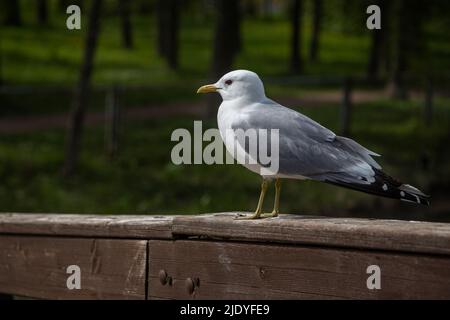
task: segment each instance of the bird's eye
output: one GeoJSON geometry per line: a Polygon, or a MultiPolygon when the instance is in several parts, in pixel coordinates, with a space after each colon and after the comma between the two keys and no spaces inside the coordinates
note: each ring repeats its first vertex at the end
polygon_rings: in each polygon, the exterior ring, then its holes
{"type": "Polygon", "coordinates": [[[231,85],[233,81],[231,80],[226,80],[225,83],[227,85],[231,85]]]}

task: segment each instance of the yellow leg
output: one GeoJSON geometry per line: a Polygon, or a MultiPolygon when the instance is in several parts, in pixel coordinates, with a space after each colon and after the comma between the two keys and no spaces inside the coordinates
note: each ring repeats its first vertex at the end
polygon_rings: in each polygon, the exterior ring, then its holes
{"type": "Polygon", "coordinates": [[[281,188],[281,179],[277,178],[275,184],[275,194],[274,207],[272,212],[272,216],[274,217],[278,216],[279,211],[279,207],[281,188]]]}
{"type": "Polygon", "coordinates": [[[261,191],[257,207],[255,213],[250,216],[242,217],[238,217],[237,219],[243,220],[252,219],[256,219],[260,218],[262,210],[262,208],[266,192],[269,185],[269,180],[263,179],[263,181],[261,185],[261,191]]]}
{"type": "Polygon", "coordinates": [[[279,213],[280,194],[281,192],[281,179],[277,178],[275,182],[275,194],[274,207],[272,213],[268,214],[266,214],[263,216],[264,218],[273,217],[277,217],[279,213]]]}

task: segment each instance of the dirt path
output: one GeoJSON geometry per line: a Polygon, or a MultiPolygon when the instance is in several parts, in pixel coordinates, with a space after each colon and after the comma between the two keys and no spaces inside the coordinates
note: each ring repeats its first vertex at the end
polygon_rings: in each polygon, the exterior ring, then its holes
{"type": "MultiPolygon", "coordinates": [[[[125,108],[123,112],[123,116],[125,120],[149,119],[154,118],[163,118],[178,115],[186,115],[202,117],[206,114],[206,105],[202,102],[190,102],[188,103],[176,103],[160,106],[153,106],[125,108]]],[[[68,114],[59,114],[55,115],[50,115],[19,117],[21,116],[0,118],[0,133],[19,133],[58,128],[66,128],[68,118],[68,114]]],[[[310,107],[319,106],[325,104],[339,104],[342,98],[342,94],[340,90],[332,90],[334,91],[312,92],[306,93],[301,97],[280,97],[274,99],[280,103],[287,106],[303,106],[310,107]]],[[[386,95],[384,91],[355,91],[352,96],[353,102],[357,104],[364,102],[375,101],[386,95]]],[[[100,111],[88,112],[86,116],[86,125],[91,126],[96,125],[100,125],[104,123],[104,113],[100,111]]]]}
{"type": "MultiPolygon", "coordinates": [[[[22,117],[11,117],[0,119],[0,133],[16,133],[29,132],[46,129],[63,128],[67,127],[69,113],[63,114],[38,116],[22,117]]],[[[150,106],[148,107],[143,107],[129,108],[122,112],[125,120],[147,119],[154,118],[167,117],[177,115],[201,115],[204,109],[202,105],[188,104],[175,104],[171,105],[165,105],[161,107],[150,106]]],[[[98,111],[94,112],[88,112],[86,116],[86,126],[100,125],[104,123],[105,113],[98,111]]]]}

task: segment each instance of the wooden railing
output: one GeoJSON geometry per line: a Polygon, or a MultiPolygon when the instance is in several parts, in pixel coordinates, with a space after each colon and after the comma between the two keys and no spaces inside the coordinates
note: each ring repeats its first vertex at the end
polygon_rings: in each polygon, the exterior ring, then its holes
{"type": "Polygon", "coordinates": [[[236,212],[209,215],[187,216],[124,216],[25,214],[0,214],[0,294],[49,299],[307,299],[315,298],[360,299],[450,299],[450,224],[406,221],[331,218],[312,216],[282,215],[277,218],[252,221],[234,219],[236,212]]]}

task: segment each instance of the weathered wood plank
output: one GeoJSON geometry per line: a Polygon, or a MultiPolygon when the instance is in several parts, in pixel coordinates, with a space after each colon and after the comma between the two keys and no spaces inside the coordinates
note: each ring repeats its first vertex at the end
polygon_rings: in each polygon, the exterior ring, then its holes
{"type": "Polygon", "coordinates": [[[425,222],[392,220],[379,220],[344,218],[332,218],[316,216],[282,215],[276,218],[257,220],[236,220],[237,213],[218,213],[218,214],[194,216],[179,216],[174,218],[173,225],[173,235],[202,236],[216,238],[251,241],[288,243],[293,244],[307,244],[367,249],[388,250],[423,253],[450,254],[450,224],[425,222]]]}
{"type": "Polygon", "coordinates": [[[29,214],[5,213],[0,215],[0,234],[18,234],[41,235],[73,236],[94,237],[124,238],[159,239],[170,239],[172,236],[171,229],[173,216],[111,215],[58,214],[29,214]]]}
{"type": "Polygon", "coordinates": [[[450,254],[450,224],[438,223],[391,220],[382,220],[331,218],[314,216],[282,215],[276,218],[253,221],[243,220],[235,220],[236,212],[210,215],[190,216],[117,216],[57,214],[0,214],[0,234],[19,234],[69,236],[121,238],[160,239],[171,239],[175,236],[205,236],[236,240],[290,243],[386,250],[442,254],[450,254]]]}
{"type": "Polygon", "coordinates": [[[0,292],[10,294],[37,298],[54,299],[145,299],[145,289],[146,251],[147,241],[143,240],[105,239],[85,239],[45,237],[10,236],[2,235],[0,239],[0,292]],[[67,279],[71,274],[66,273],[69,265],[78,265],[81,270],[81,289],[68,290],[67,285],[67,279]]]}
{"type": "Polygon", "coordinates": [[[149,241],[149,281],[148,298],[169,299],[315,299],[319,298],[330,299],[450,299],[450,259],[444,256],[435,256],[387,253],[372,251],[361,251],[349,249],[326,249],[318,247],[300,247],[273,244],[271,245],[225,242],[179,240],[175,241],[149,241]],[[381,270],[381,290],[368,290],[367,285],[367,268],[371,265],[378,265],[381,270]],[[186,278],[199,279],[193,293],[189,294],[186,285],[186,278]],[[163,285],[160,280],[160,270],[164,270],[173,282],[163,285]]]}

